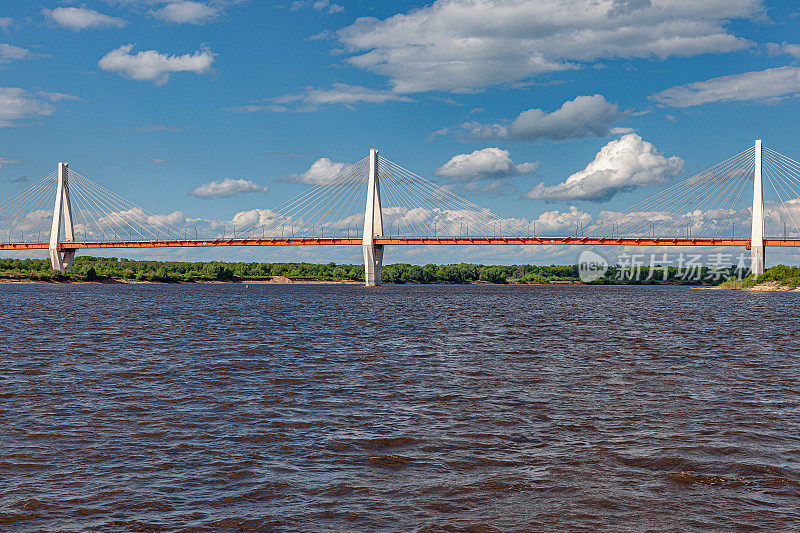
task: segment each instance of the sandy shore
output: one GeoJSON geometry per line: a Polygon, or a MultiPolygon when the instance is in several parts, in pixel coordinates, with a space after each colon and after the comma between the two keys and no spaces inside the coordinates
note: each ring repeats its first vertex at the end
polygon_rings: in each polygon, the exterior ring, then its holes
{"type": "Polygon", "coordinates": [[[720,286],[714,287],[709,287],[710,290],[730,290],[745,291],[768,292],[800,292],[800,287],[793,288],[779,283],[775,281],[771,281],[767,282],[761,283],[752,287],[745,288],[720,286]]]}

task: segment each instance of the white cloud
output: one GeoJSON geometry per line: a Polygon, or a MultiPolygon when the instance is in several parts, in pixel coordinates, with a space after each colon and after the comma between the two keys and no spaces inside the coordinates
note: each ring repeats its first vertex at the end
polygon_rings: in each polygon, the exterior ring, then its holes
{"type": "Polygon", "coordinates": [[[796,59],[800,59],[800,44],[784,42],[780,44],[774,43],[767,43],[766,48],[769,55],[776,55],[783,54],[791,56],[796,59]]]}
{"type": "Polygon", "coordinates": [[[612,140],[597,153],[593,161],[589,163],[585,169],[570,176],[562,183],[552,186],[541,183],[524,195],[530,199],[543,199],[549,201],[572,200],[585,200],[598,202],[610,199],[617,194],[640,187],[659,185],[678,175],[683,167],[683,160],[676,156],[667,158],[660,154],[653,145],[635,134],[627,134],[617,140],[612,140]]]}
{"type": "Polygon", "coordinates": [[[133,128],[133,130],[142,133],[165,132],[169,132],[174,133],[183,131],[181,127],[173,125],[159,124],[149,124],[142,126],[133,128]]]}
{"type": "Polygon", "coordinates": [[[0,29],[4,30],[8,30],[13,24],[13,19],[9,17],[0,17],[0,29]]]}
{"type": "Polygon", "coordinates": [[[79,31],[92,28],[109,28],[113,27],[120,28],[125,26],[128,22],[123,19],[103,14],[91,9],[74,7],[59,7],[52,10],[47,9],[41,10],[44,15],[59,25],[74,31],[79,31]]]}
{"type": "Polygon", "coordinates": [[[751,47],[750,42],[729,32],[725,26],[730,20],[753,18],[763,13],[762,0],[706,0],[702,2],[679,0],[659,0],[628,2],[605,0],[512,0],[501,2],[492,0],[437,0],[434,4],[381,20],[369,17],[360,18],[334,34],[346,50],[355,54],[347,60],[354,66],[389,77],[396,92],[409,93],[435,90],[466,91],[525,79],[545,73],[579,67],[586,62],[619,58],[662,58],[734,51],[751,47]]]}
{"type": "Polygon", "coordinates": [[[572,100],[564,102],[560,108],[550,113],[537,108],[523,111],[508,125],[502,123],[484,124],[473,122],[464,123],[461,127],[461,131],[467,138],[486,140],[492,139],[529,140],[543,139],[560,140],[583,138],[590,135],[600,137],[608,135],[612,124],[628,114],[619,110],[617,104],[610,103],[600,93],[590,96],[579,96],[572,100]]]}
{"type": "Polygon", "coordinates": [[[436,176],[447,178],[454,182],[471,182],[490,179],[499,179],[530,174],[538,168],[538,162],[515,164],[510,157],[510,151],[494,147],[490,147],[467,154],[460,154],[455,156],[435,171],[436,176]]]}
{"type": "Polygon", "coordinates": [[[279,217],[272,210],[266,209],[254,209],[245,211],[237,212],[231,220],[230,223],[242,227],[246,227],[256,225],[265,225],[279,217]]]}
{"type": "MultiPolygon", "coordinates": [[[[75,229],[78,234],[94,235],[98,233],[98,228],[119,228],[121,234],[125,234],[133,227],[142,226],[153,230],[160,226],[162,233],[165,225],[175,226],[170,233],[174,236],[185,235],[204,237],[216,238],[221,237],[224,231],[226,235],[230,236],[234,228],[241,230],[259,225],[273,223],[279,219],[274,212],[268,209],[256,209],[238,212],[229,220],[224,220],[188,217],[181,210],[166,214],[149,214],[137,206],[128,210],[105,213],[96,211],[86,219],[93,221],[96,219],[98,223],[80,224],[78,216],[75,229]]],[[[141,231],[147,237],[151,236],[145,229],[141,231]]],[[[46,217],[48,212],[42,213],[46,217]]],[[[48,215],[53,215],[51,210],[48,215]]]]}
{"type": "Polygon", "coordinates": [[[323,157],[316,160],[306,172],[291,174],[283,178],[282,181],[292,182],[316,185],[328,181],[337,175],[348,164],[340,162],[334,162],[328,158],[323,157]]]}
{"type": "Polygon", "coordinates": [[[29,50],[6,43],[0,43],[0,64],[9,62],[13,60],[21,60],[34,58],[34,55],[29,50]]]}
{"type": "Polygon", "coordinates": [[[153,164],[167,166],[171,165],[177,162],[177,161],[172,160],[168,160],[161,158],[154,158],[150,160],[150,163],[153,164]]]}
{"type": "Polygon", "coordinates": [[[7,127],[19,125],[18,120],[34,116],[49,116],[56,110],[53,106],[35,95],[17,87],[0,87],[0,127],[7,127]]]}
{"type": "Polygon", "coordinates": [[[691,83],[684,85],[672,87],[651,95],[650,99],[664,105],[676,107],[689,107],[712,102],[729,101],[761,100],[770,99],[800,93],[800,67],[786,66],[713,78],[706,81],[691,83]]]}
{"type": "Polygon", "coordinates": [[[189,192],[190,195],[200,198],[224,198],[245,193],[267,193],[269,189],[268,186],[260,186],[250,180],[225,178],[225,179],[202,184],[189,192]]]}
{"type": "Polygon", "coordinates": [[[211,71],[211,67],[216,55],[207,49],[199,50],[191,54],[180,55],[182,56],[162,54],[154,50],[141,51],[135,54],[131,53],[134,45],[130,44],[120,47],[108,53],[99,60],[98,65],[103,70],[117,72],[135,80],[153,81],[157,85],[162,85],[168,81],[170,73],[179,72],[191,72],[199,74],[204,74],[211,71]]]}
{"type": "Polygon", "coordinates": [[[300,93],[289,94],[273,98],[266,104],[255,104],[228,108],[224,110],[245,113],[265,111],[272,112],[307,112],[316,111],[320,106],[340,104],[352,110],[355,105],[363,103],[383,103],[389,101],[411,102],[410,98],[395,94],[390,91],[372,89],[361,86],[335,83],[328,89],[324,89],[312,87],[307,87],[300,93]]]}
{"type": "Polygon", "coordinates": [[[222,108],[223,111],[228,111],[236,113],[245,113],[268,112],[282,113],[292,111],[285,106],[270,104],[248,104],[246,105],[222,108]]]}
{"type": "Polygon", "coordinates": [[[532,226],[531,231],[535,231],[537,235],[569,235],[575,230],[576,226],[587,227],[592,223],[592,215],[588,213],[581,211],[575,206],[570,206],[569,212],[561,212],[557,210],[545,212],[541,214],[531,222],[532,226]]]}
{"type": "Polygon", "coordinates": [[[190,1],[183,1],[171,2],[161,8],[149,11],[148,14],[163,21],[179,24],[189,24],[200,25],[210,21],[217,17],[220,12],[219,8],[208,5],[200,2],[190,1]]]}
{"type": "MultiPolygon", "coordinates": [[[[706,207],[688,210],[681,210],[676,207],[671,211],[658,210],[625,212],[609,211],[602,211],[598,214],[596,227],[602,229],[601,233],[608,233],[611,227],[629,228],[629,232],[636,228],[640,235],[650,232],[651,223],[655,225],[656,235],[666,237],[679,237],[688,235],[696,237],[729,236],[733,225],[735,236],[746,236],[750,233],[752,217],[752,207],[745,200],[741,202],[745,206],[721,207],[706,207]]],[[[795,224],[800,223],[800,197],[783,201],[764,201],[765,233],[771,236],[782,236],[785,226],[789,235],[796,235],[800,228],[795,224]]],[[[636,235],[630,232],[629,236],[636,235]]]]}
{"type": "Polygon", "coordinates": [[[53,92],[39,91],[37,94],[41,97],[51,102],[56,102],[66,100],[85,101],[77,96],[65,93],[53,92]]]}
{"type": "Polygon", "coordinates": [[[609,130],[610,135],[622,135],[630,133],[634,133],[636,131],[632,128],[626,127],[614,127],[609,130]]]}
{"type": "Polygon", "coordinates": [[[434,141],[436,137],[440,136],[444,136],[448,134],[450,130],[450,128],[446,127],[434,131],[426,138],[426,142],[430,143],[434,141]]]}
{"type": "MultiPolygon", "coordinates": [[[[505,218],[497,216],[487,209],[473,209],[412,207],[404,206],[384,206],[383,216],[384,220],[384,230],[388,232],[390,223],[394,232],[398,232],[403,235],[433,235],[435,231],[438,236],[479,235],[499,235],[501,232],[506,235],[519,235],[525,233],[528,221],[521,218],[505,218]]],[[[356,226],[363,224],[363,210],[347,220],[356,226]]],[[[340,221],[334,221],[333,226],[340,225],[340,221]]]]}
{"type": "Polygon", "coordinates": [[[275,103],[282,104],[300,102],[316,106],[321,105],[337,104],[352,105],[360,103],[382,103],[388,101],[399,101],[410,102],[410,98],[396,95],[388,91],[372,89],[366,87],[339,83],[334,83],[330,89],[323,89],[308,87],[302,93],[285,95],[275,99],[275,103]]]}
{"type": "Polygon", "coordinates": [[[312,8],[318,11],[327,13],[328,14],[334,14],[344,12],[344,7],[339,4],[333,3],[328,0],[297,0],[292,2],[291,9],[293,11],[304,8],[312,8]]]}

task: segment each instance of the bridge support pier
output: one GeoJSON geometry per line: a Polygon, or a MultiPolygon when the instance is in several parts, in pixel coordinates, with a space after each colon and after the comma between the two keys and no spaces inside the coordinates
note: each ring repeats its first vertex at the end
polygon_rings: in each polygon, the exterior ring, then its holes
{"type": "Polygon", "coordinates": [[[57,180],[58,179],[49,246],[49,251],[52,268],[63,273],[70,273],[76,251],[72,250],[63,252],[59,252],[60,237],[63,217],[64,235],[64,242],[74,242],[74,232],[68,180],[68,163],[61,162],[58,166],[57,180]]]}
{"type": "Polygon", "coordinates": [[[382,245],[362,245],[363,250],[365,267],[365,284],[369,287],[381,285],[382,265],[384,246],[382,245]]]}
{"type": "Polygon", "coordinates": [[[378,167],[378,150],[373,148],[370,152],[369,159],[369,172],[362,245],[365,267],[365,283],[367,287],[377,286],[381,284],[382,265],[384,249],[383,245],[374,245],[374,237],[383,237],[383,228],[378,167]]]}
{"type": "Polygon", "coordinates": [[[765,272],[765,256],[764,235],[765,231],[764,216],[763,190],[762,173],[762,139],[755,140],[754,165],[754,185],[751,234],[751,274],[755,276],[759,276],[765,272]]]}

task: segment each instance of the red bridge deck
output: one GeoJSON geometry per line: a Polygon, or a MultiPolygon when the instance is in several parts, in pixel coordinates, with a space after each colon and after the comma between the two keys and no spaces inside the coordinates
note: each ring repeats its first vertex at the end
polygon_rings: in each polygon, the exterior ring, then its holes
{"type": "MultiPolygon", "coordinates": [[[[739,247],[750,248],[750,239],[723,238],[641,238],[619,237],[383,237],[374,239],[374,244],[389,245],[573,245],[596,246],[669,246],[739,247]]],[[[273,238],[271,239],[206,239],[147,241],[92,242],[60,242],[59,250],[149,248],[184,247],[253,246],[300,246],[361,245],[362,238],[273,238]]],[[[0,250],[26,250],[47,249],[49,243],[0,243],[0,250]]],[[[765,239],[765,246],[782,247],[800,247],[800,239],[765,239]]]]}

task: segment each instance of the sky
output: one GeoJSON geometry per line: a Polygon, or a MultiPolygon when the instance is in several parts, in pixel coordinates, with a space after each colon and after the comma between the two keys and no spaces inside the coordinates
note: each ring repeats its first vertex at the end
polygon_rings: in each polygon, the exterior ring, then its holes
{"type": "MultiPolygon", "coordinates": [[[[800,10],[790,2],[751,0],[508,0],[366,1],[144,0],[5,0],[0,7],[0,198],[8,198],[54,169],[59,161],[153,213],[219,222],[232,221],[253,210],[272,208],[376,148],[385,157],[503,216],[533,221],[560,220],[567,235],[577,220],[597,220],[601,212],[617,212],[750,146],[756,138],[780,153],[799,159],[800,10]]],[[[422,248],[391,249],[385,262],[575,263],[579,248],[422,248]]],[[[360,261],[360,249],[254,249],[126,251],[126,256],[177,259],[360,261]]],[[[798,264],[800,255],[782,250],[771,257],[798,264]]]]}

